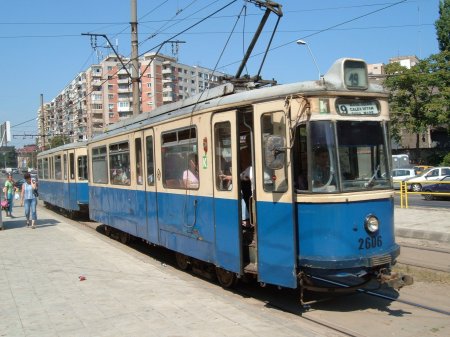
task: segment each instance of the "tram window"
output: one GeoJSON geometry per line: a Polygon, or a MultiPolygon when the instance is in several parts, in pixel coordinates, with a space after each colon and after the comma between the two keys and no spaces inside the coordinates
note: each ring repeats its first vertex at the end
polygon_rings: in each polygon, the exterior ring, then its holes
{"type": "Polygon", "coordinates": [[[67,180],[67,156],[65,153],[63,156],[63,160],[62,164],[63,168],[63,179],[66,180],[67,180]]]}
{"type": "Polygon", "coordinates": [[[44,160],[40,159],[38,161],[38,177],[39,179],[43,179],[43,161],[44,160]]]}
{"type": "Polygon", "coordinates": [[[135,141],[135,162],[136,182],[139,186],[143,184],[142,171],[142,147],[141,138],[136,138],[135,141]]]}
{"type": "Polygon", "coordinates": [[[232,157],[231,138],[231,126],[230,122],[221,122],[214,125],[215,143],[215,166],[216,188],[224,191],[228,190],[232,190],[232,182],[231,161],[232,157]]]}
{"type": "Polygon", "coordinates": [[[365,122],[339,121],[337,124],[337,134],[339,149],[339,160],[344,191],[367,189],[368,188],[386,188],[390,186],[390,181],[388,171],[388,162],[387,147],[384,140],[385,129],[382,123],[369,121],[365,122]]]}
{"type": "Polygon", "coordinates": [[[74,153],[70,153],[69,156],[69,169],[70,179],[75,179],[75,164],[74,153]]]}
{"type": "Polygon", "coordinates": [[[147,173],[147,182],[149,186],[153,186],[154,184],[154,173],[153,144],[153,136],[147,136],[146,139],[146,153],[147,173]]]}
{"type": "Polygon", "coordinates": [[[188,128],[162,134],[162,151],[163,161],[162,165],[163,179],[163,185],[167,188],[194,189],[198,189],[199,185],[198,158],[198,152],[196,130],[195,128],[188,128]]]}
{"type": "Polygon", "coordinates": [[[50,157],[49,160],[49,179],[54,179],[54,165],[53,167],[54,162],[53,157],[50,157]]]}
{"type": "Polygon", "coordinates": [[[87,180],[88,175],[87,164],[87,156],[79,156],[77,159],[78,178],[78,180],[82,181],[83,180],[87,180]]]}
{"type": "Polygon", "coordinates": [[[337,168],[335,150],[336,149],[334,133],[334,124],[329,121],[316,121],[310,123],[310,135],[312,151],[311,160],[311,181],[312,191],[320,193],[335,192],[337,189],[337,176],[336,178],[337,168]]]}
{"type": "Polygon", "coordinates": [[[49,171],[48,171],[49,169],[48,158],[44,158],[43,160],[42,173],[42,178],[47,179],[49,178],[49,171]]]}
{"type": "Polygon", "coordinates": [[[128,142],[122,142],[124,143],[113,144],[109,146],[109,164],[110,178],[111,184],[122,185],[130,185],[130,159],[129,146],[128,142]]]}
{"type": "Polygon", "coordinates": [[[101,183],[105,184],[108,183],[108,175],[107,158],[107,154],[106,145],[101,147],[93,148],[92,151],[92,174],[93,172],[92,181],[95,183],[101,183]]]}
{"type": "Polygon", "coordinates": [[[307,129],[305,124],[299,126],[296,130],[296,136],[295,141],[293,158],[294,164],[294,186],[297,191],[308,191],[308,167],[307,144],[307,129]]]}
{"type": "Polygon", "coordinates": [[[61,180],[62,178],[62,174],[61,159],[61,155],[58,155],[54,157],[55,163],[55,179],[57,180],[61,180]]]}
{"type": "MultiPolygon", "coordinates": [[[[263,183],[264,191],[269,192],[286,192],[288,188],[287,177],[287,169],[285,152],[280,154],[284,164],[278,169],[270,169],[266,164],[265,151],[263,151],[263,183]],[[282,157],[283,153],[285,157],[282,157]]],[[[266,141],[271,136],[277,136],[282,137],[286,146],[286,126],[284,113],[280,111],[281,112],[269,113],[262,115],[261,128],[262,136],[261,143],[264,150],[266,141]]]]}

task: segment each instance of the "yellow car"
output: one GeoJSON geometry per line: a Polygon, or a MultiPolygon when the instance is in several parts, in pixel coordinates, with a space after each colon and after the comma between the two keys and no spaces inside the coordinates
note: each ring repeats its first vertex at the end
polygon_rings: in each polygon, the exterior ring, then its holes
{"type": "Polygon", "coordinates": [[[418,175],[424,171],[428,169],[433,167],[434,166],[422,165],[415,165],[417,166],[413,166],[413,168],[415,172],[416,175],[418,175]]]}

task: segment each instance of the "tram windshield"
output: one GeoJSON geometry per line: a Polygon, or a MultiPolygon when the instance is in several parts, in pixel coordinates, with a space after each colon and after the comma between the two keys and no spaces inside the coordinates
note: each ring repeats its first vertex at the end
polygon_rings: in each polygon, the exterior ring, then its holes
{"type": "Polygon", "coordinates": [[[297,192],[332,193],[391,188],[390,175],[388,171],[388,154],[386,142],[386,128],[383,122],[349,121],[311,121],[308,126],[302,124],[297,128],[294,157],[295,185],[297,192]]]}

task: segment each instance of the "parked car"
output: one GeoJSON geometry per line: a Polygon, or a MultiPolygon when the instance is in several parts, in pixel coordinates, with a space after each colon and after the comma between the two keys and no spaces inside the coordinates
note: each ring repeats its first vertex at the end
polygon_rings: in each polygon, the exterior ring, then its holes
{"type": "Polygon", "coordinates": [[[434,166],[422,165],[417,165],[413,166],[414,171],[415,169],[415,174],[418,175],[425,171],[426,170],[427,170],[433,167],[434,166]]]}
{"type": "Polygon", "coordinates": [[[448,175],[450,175],[450,167],[434,167],[425,171],[421,174],[415,177],[409,178],[405,180],[408,184],[408,190],[411,190],[415,192],[420,192],[423,186],[427,185],[427,182],[439,180],[448,175]]]}
{"type": "Polygon", "coordinates": [[[414,169],[406,168],[402,169],[393,169],[392,171],[392,175],[393,185],[395,189],[399,189],[400,187],[400,183],[406,179],[416,176],[415,171],[414,169]]]}
{"type": "Polygon", "coordinates": [[[23,183],[25,183],[25,179],[22,178],[22,179],[17,180],[14,184],[14,186],[20,190],[21,190],[23,183]]]}
{"type": "Polygon", "coordinates": [[[423,197],[427,200],[432,200],[436,198],[446,198],[450,199],[450,180],[450,175],[446,176],[439,180],[439,181],[443,183],[438,183],[424,186],[422,190],[423,192],[444,193],[448,193],[449,195],[445,195],[439,196],[440,195],[423,194],[423,197]]]}

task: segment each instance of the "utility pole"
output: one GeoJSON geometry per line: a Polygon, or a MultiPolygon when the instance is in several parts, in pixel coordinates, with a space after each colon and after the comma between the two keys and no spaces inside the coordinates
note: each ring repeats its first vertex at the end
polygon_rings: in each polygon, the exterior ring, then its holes
{"type": "Polygon", "coordinates": [[[133,102],[132,100],[133,116],[137,116],[140,112],[140,78],[139,71],[138,48],[138,38],[137,15],[137,0],[131,0],[131,49],[132,69],[131,74],[133,102]]]}
{"type": "MultiPolygon", "coordinates": [[[[41,132],[43,135],[45,134],[44,131],[45,126],[44,123],[44,101],[43,94],[40,94],[41,112],[40,120],[41,128],[41,132]]],[[[41,148],[44,149],[45,147],[45,136],[42,136],[43,137],[39,140],[41,144],[41,148]]]]}

